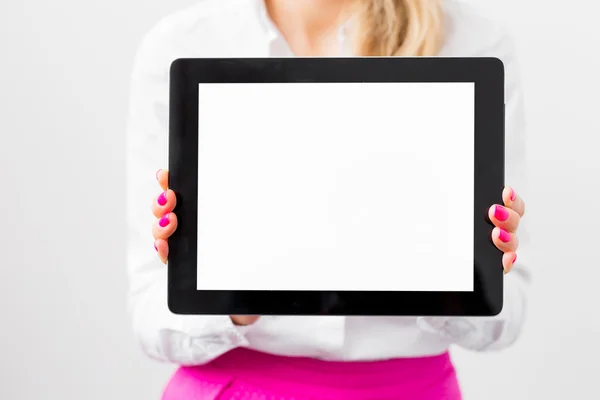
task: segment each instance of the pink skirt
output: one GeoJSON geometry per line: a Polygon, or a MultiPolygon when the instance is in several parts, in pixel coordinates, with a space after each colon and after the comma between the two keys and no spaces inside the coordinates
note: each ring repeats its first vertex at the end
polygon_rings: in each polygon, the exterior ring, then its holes
{"type": "Polygon", "coordinates": [[[162,399],[167,400],[318,400],[384,400],[399,399],[422,400],[461,400],[461,395],[455,371],[448,353],[437,356],[417,358],[404,358],[385,361],[361,362],[338,362],[322,361],[308,358],[275,356],[246,349],[238,348],[227,353],[206,365],[179,368],[166,387],[162,399]]]}
{"type": "Polygon", "coordinates": [[[331,362],[305,358],[275,356],[246,349],[238,348],[227,353],[206,365],[194,367],[182,367],[177,370],[164,391],[163,400],[331,400],[384,400],[399,399],[422,400],[461,400],[461,395],[455,371],[448,353],[437,356],[417,358],[408,358],[371,362],[331,362]]]}

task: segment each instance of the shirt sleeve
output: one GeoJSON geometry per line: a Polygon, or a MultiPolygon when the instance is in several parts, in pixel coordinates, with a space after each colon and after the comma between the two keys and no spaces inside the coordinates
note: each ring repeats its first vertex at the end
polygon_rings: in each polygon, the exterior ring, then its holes
{"type": "MultiPolygon", "coordinates": [[[[418,320],[419,326],[428,333],[440,335],[461,347],[476,351],[497,350],[505,348],[514,343],[518,338],[525,320],[527,292],[532,280],[527,257],[530,242],[526,215],[521,221],[517,234],[519,239],[518,259],[512,271],[504,277],[504,305],[500,314],[494,317],[463,318],[423,317],[418,320]]],[[[513,41],[504,31],[497,39],[481,50],[474,56],[491,56],[500,58],[504,62],[505,72],[505,134],[506,184],[512,187],[526,202],[528,189],[526,158],[526,145],[523,97],[520,82],[520,72],[513,41]]]]}
{"type": "Polygon", "coordinates": [[[167,307],[167,269],[158,258],[154,249],[151,228],[155,219],[150,210],[151,200],[156,197],[160,190],[155,177],[157,169],[166,166],[168,161],[168,80],[170,64],[175,55],[168,50],[178,48],[167,42],[159,24],[143,41],[135,59],[132,77],[130,108],[127,131],[127,208],[129,299],[129,308],[132,316],[134,332],[144,351],[152,358],[182,365],[196,365],[205,363],[234,348],[248,345],[245,334],[250,327],[241,327],[234,325],[228,316],[207,316],[175,315],[167,307]]]}

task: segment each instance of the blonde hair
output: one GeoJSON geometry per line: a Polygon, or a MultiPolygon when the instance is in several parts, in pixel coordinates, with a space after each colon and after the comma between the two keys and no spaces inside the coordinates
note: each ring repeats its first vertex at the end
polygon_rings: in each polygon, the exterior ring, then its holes
{"type": "Polygon", "coordinates": [[[441,47],[443,39],[443,16],[441,4],[441,0],[359,0],[354,3],[358,6],[358,29],[354,30],[354,42],[357,46],[356,51],[358,55],[365,56],[435,56],[441,47]]]}

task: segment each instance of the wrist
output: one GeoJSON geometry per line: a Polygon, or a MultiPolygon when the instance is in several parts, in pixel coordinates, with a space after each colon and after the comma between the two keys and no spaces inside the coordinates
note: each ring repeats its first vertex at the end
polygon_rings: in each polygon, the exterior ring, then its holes
{"type": "Polygon", "coordinates": [[[235,324],[233,325],[242,326],[247,326],[252,324],[258,320],[260,316],[230,316],[231,321],[235,324]]]}

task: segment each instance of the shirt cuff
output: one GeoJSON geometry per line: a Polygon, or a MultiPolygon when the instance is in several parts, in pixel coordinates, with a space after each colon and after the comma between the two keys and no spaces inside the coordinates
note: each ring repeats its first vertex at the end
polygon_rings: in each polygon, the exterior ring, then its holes
{"type": "Polygon", "coordinates": [[[502,320],[491,320],[482,318],[470,317],[420,317],[417,321],[418,325],[423,332],[430,334],[437,335],[448,341],[461,347],[477,351],[483,351],[490,345],[498,340],[502,334],[504,323],[502,320]]]}
{"type": "Polygon", "coordinates": [[[134,329],[144,351],[152,358],[181,365],[199,365],[207,363],[213,359],[237,347],[246,347],[250,345],[245,335],[253,326],[237,326],[227,315],[178,315],[171,312],[167,305],[167,283],[166,268],[152,270],[146,275],[139,274],[138,281],[146,284],[131,293],[130,304],[133,320],[134,329]],[[143,282],[140,278],[147,278],[143,282]]]}
{"type": "Polygon", "coordinates": [[[496,316],[490,317],[418,317],[417,323],[421,330],[428,334],[437,335],[443,339],[466,349],[477,351],[498,350],[508,347],[515,342],[519,335],[524,321],[526,303],[525,298],[525,287],[528,279],[524,274],[515,271],[505,276],[504,289],[504,302],[502,311],[496,316]]]}
{"type": "Polygon", "coordinates": [[[177,354],[177,358],[180,364],[203,364],[237,347],[248,347],[249,343],[245,336],[246,332],[251,329],[253,325],[245,326],[238,326],[234,324],[229,316],[183,316],[179,328],[175,330],[165,330],[161,333],[164,352],[173,355],[177,354]],[[188,356],[190,360],[183,360],[188,356]]]}

